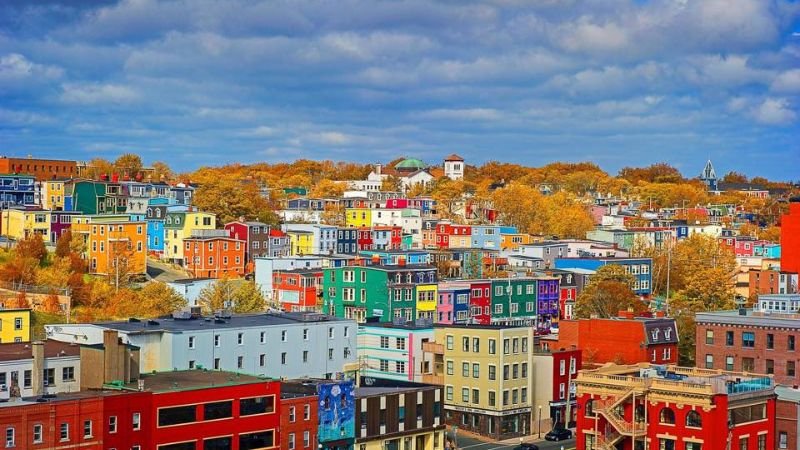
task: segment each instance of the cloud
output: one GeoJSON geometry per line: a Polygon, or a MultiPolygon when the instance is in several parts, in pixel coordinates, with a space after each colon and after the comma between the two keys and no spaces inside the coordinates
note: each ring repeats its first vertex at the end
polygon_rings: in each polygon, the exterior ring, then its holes
{"type": "Polygon", "coordinates": [[[492,121],[499,120],[502,116],[501,112],[494,109],[486,108],[471,108],[467,109],[438,109],[422,112],[417,114],[418,117],[440,120],[455,120],[478,121],[492,121]]]}
{"type": "Polygon", "coordinates": [[[137,100],[139,96],[134,90],[129,87],[123,85],[107,84],[81,84],[67,83],[62,86],[63,91],[61,96],[61,100],[66,103],[83,104],[116,104],[129,103],[137,100]]]}
{"type": "Polygon", "coordinates": [[[800,69],[793,69],[791,70],[785,71],[777,75],[771,84],[770,90],[780,93],[791,94],[800,94],[800,69]]]}
{"type": "Polygon", "coordinates": [[[0,57],[0,81],[6,79],[35,77],[56,78],[62,76],[63,70],[58,67],[39,64],[34,63],[21,54],[17,53],[11,53],[0,57]]]}
{"type": "Polygon", "coordinates": [[[760,123],[770,125],[787,125],[796,120],[797,114],[791,108],[788,100],[780,98],[767,98],[752,111],[755,119],[760,123]]]}

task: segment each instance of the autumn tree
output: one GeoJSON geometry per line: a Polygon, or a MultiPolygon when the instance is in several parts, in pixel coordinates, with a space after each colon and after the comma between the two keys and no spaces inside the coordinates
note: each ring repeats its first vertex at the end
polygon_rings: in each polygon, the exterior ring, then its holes
{"type": "Polygon", "coordinates": [[[228,278],[220,278],[202,289],[198,296],[198,303],[201,307],[204,313],[209,314],[219,310],[232,307],[233,298],[236,288],[233,281],[228,278]]]}
{"type": "Polygon", "coordinates": [[[66,231],[59,236],[56,243],[55,254],[56,257],[67,257],[72,253],[71,242],[73,237],[71,232],[68,228],[66,231]]]}
{"type": "Polygon", "coordinates": [[[14,249],[14,255],[18,258],[27,258],[29,257],[34,259],[40,263],[44,262],[48,253],[41,235],[37,233],[33,233],[18,242],[14,249]]]}
{"type": "Polygon", "coordinates": [[[36,274],[39,267],[39,261],[31,257],[19,257],[12,254],[12,258],[3,265],[0,269],[0,279],[18,285],[30,285],[35,284],[36,274]]]}
{"type": "Polygon", "coordinates": [[[169,166],[165,162],[157,161],[152,164],[152,168],[154,169],[153,173],[151,177],[152,181],[156,182],[163,181],[169,181],[173,179],[175,175],[169,166]]]}
{"type": "Polygon", "coordinates": [[[258,186],[251,182],[244,182],[240,179],[229,175],[221,175],[214,179],[206,181],[197,188],[193,200],[194,205],[201,210],[216,214],[219,222],[224,223],[236,220],[240,217],[251,217],[255,219],[272,225],[277,224],[277,217],[273,211],[268,200],[261,196],[258,186]]]}
{"type": "Polygon", "coordinates": [[[607,318],[616,317],[620,311],[632,310],[636,315],[648,310],[647,306],[632,290],[635,277],[625,272],[624,266],[612,264],[600,267],[590,279],[589,283],[577,298],[575,306],[575,316],[581,318],[587,318],[591,316],[596,316],[600,318],[607,318]]]}
{"type": "Polygon", "coordinates": [[[146,284],[138,293],[141,311],[141,316],[154,317],[167,315],[180,310],[187,306],[187,300],[167,284],[162,282],[152,281],[146,284]]]}
{"type": "Polygon", "coordinates": [[[247,313],[264,311],[266,307],[266,301],[260,287],[253,281],[242,281],[233,293],[233,311],[237,313],[247,313]]]}
{"type": "Polygon", "coordinates": [[[721,180],[721,182],[726,183],[748,183],[748,177],[744,174],[739,172],[731,171],[726,173],[721,180]]]}
{"type": "Polygon", "coordinates": [[[126,174],[130,176],[133,176],[141,171],[143,166],[142,160],[138,155],[130,153],[120,155],[114,162],[113,167],[115,172],[119,174],[126,174]]]}
{"type": "Polygon", "coordinates": [[[452,220],[456,218],[457,206],[464,203],[465,194],[469,189],[474,190],[474,187],[462,180],[454,180],[444,177],[436,182],[431,193],[431,197],[436,201],[437,211],[441,218],[452,220]]]}
{"type": "Polygon", "coordinates": [[[346,184],[342,182],[335,182],[325,178],[315,185],[309,192],[309,196],[313,198],[330,198],[341,197],[346,189],[346,184]]]}
{"type": "Polygon", "coordinates": [[[53,293],[46,296],[43,302],[42,307],[43,312],[51,314],[61,314],[62,311],[58,295],[53,293]]]}
{"type": "Polygon", "coordinates": [[[88,167],[87,176],[93,179],[97,179],[104,175],[110,176],[114,171],[114,165],[109,161],[105,159],[101,158],[95,158],[89,161],[88,167]]]}
{"type": "Polygon", "coordinates": [[[683,181],[683,177],[678,169],[663,162],[640,168],[632,167],[624,167],[619,172],[619,177],[625,179],[631,183],[635,184],[639,182],[660,183],[678,183],[683,181]]]}

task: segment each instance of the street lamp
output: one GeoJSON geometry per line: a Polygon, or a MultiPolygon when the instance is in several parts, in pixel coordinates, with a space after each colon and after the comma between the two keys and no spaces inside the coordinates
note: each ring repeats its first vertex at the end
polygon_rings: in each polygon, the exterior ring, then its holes
{"type": "Polygon", "coordinates": [[[541,438],[541,418],[542,408],[540,404],[538,407],[538,438],[541,438]]]}

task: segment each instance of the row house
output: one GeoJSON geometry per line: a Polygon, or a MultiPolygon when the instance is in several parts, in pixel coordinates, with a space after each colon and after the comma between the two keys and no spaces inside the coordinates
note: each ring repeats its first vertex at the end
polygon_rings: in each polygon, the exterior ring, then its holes
{"type": "Polygon", "coordinates": [[[434,341],[434,332],[432,320],[419,320],[406,322],[402,318],[392,323],[368,322],[360,325],[358,331],[359,376],[372,377],[384,379],[409,382],[442,384],[440,380],[432,380],[425,376],[429,371],[433,362],[433,355],[423,353],[423,344],[434,341]]]}
{"type": "Polygon", "coordinates": [[[749,293],[748,298],[754,298],[764,294],[794,294],[798,292],[798,274],[778,270],[771,268],[766,269],[750,269],[747,273],[749,277],[749,293]]]}
{"type": "Polygon", "coordinates": [[[144,274],[146,269],[147,242],[146,233],[146,222],[131,221],[128,215],[80,215],[74,217],[71,229],[73,235],[83,236],[85,249],[84,258],[88,263],[90,273],[108,276],[113,276],[119,272],[117,268],[129,275],[144,274]]]}
{"type": "Polygon", "coordinates": [[[579,287],[583,288],[580,282],[582,277],[575,273],[567,270],[553,269],[547,269],[540,271],[534,271],[535,275],[558,278],[558,289],[559,293],[558,298],[559,309],[558,316],[561,319],[571,319],[573,315],[575,301],[579,292],[579,287]]]}
{"type": "Polygon", "coordinates": [[[127,212],[127,205],[128,197],[123,194],[121,185],[116,179],[112,181],[73,179],[64,185],[64,209],[70,211],[80,211],[87,215],[106,214],[122,214],[127,212]]]}
{"type": "MultiPolygon", "coordinates": [[[[0,201],[4,207],[19,206],[31,206],[36,204],[37,188],[35,177],[31,175],[13,174],[0,174],[0,201]]],[[[0,158],[0,162],[4,161],[0,158]]]]}
{"type": "Polygon", "coordinates": [[[55,243],[61,235],[71,228],[73,217],[80,215],[80,212],[62,211],[54,211],[35,208],[29,209],[11,208],[3,211],[0,220],[2,235],[16,240],[20,240],[34,234],[40,235],[45,243],[55,243]]]}
{"type": "Polygon", "coordinates": [[[649,364],[627,365],[612,364],[593,370],[584,370],[578,373],[575,380],[578,407],[576,441],[576,450],[587,450],[601,448],[657,448],[666,450],[733,449],[750,450],[775,448],[775,386],[770,377],[737,372],[649,364]]]}
{"type": "Polygon", "coordinates": [[[186,247],[184,240],[204,230],[215,230],[217,225],[216,220],[216,215],[212,213],[198,211],[192,207],[189,207],[184,210],[167,210],[166,217],[164,223],[164,247],[163,258],[168,261],[182,265],[186,263],[186,258],[184,251],[186,247]]]}
{"type": "Polygon", "coordinates": [[[283,225],[283,231],[289,236],[290,242],[290,255],[317,255],[330,254],[336,252],[337,237],[338,227],[318,224],[298,224],[291,223],[283,225]]]}
{"type": "Polygon", "coordinates": [[[471,242],[472,227],[468,225],[461,225],[444,222],[439,222],[436,227],[436,238],[435,245],[439,248],[470,248],[471,242]]]}
{"type": "Polygon", "coordinates": [[[536,381],[535,387],[534,406],[535,410],[539,411],[534,430],[545,432],[555,428],[574,428],[578,410],[573,381],[582,367],[582,350],[573,347],[552,349],[536,345],[533,356],[533,377],[536,381]]]}
{"type": "Polygon", "coordinates": [[[566,270],[580,269],[597,270],[601,267],[608,265],[619,265],[623,267],[625,271],[634,277],[634,283],[631,288],[635,294],[647,298],[652,294],[652,258],[619,258],[609,257],[592,258],[580,257],[578,258],[556,258],[554,268],[566,270]]]}
{"type": "Polygon", "coordinates": [[[339,267],[347,265],[353,265],[355,262],[355,258],[348,255],[313,255],[293,256],[270,257],[261,257],[255,259],[255,271],[254,276],[255,282],[261,289],[266,298],[271,299],[273,294],[273,282],[274,274],[280,271],[299,269],[310,269],[326,267],[339,267]]]}
{"type": "MultiPolygon", "coordinates": [[[[255,258],[260,257],[270,257],[287,256],[289,250],[288,239],[288,235],[279,230],[273,228],[265,223],[257,221],[246,221],[240,220],[228,223],[224,225],[224,229],[228,231],[228,234],[231,238],[245,241],[245,260],[248,266],[252,265],[255,258]]],[[[248,271],[252,272],[252,266],[248,271]]]]}
{"type": "Polygon", "coordinates": [[[281,309],[285,311],[316,311],[320,310],[322,291],[323,270],[321,268],[311,269],[302,269],[297,269],[275,272],[273,279],[273,294],[271,298],[280,304],[281,309]]]}
{"type": "Polygon", "coordinates": [[[472,323],[473,321],[470,315],[471,310],[470,299],[470,295],[471,291],[470,286],[467,282],[440,282],[438,288],[438,299],[436,313],[436,324],[448,324],[459,323],[463,324],[472,323]]]}
{"type": "Polygon", "coordinates": [[[363,258],[367,263],[383,265],[397,265],[403,263],[410,265],[427,264],[431,264],[431,256],[430,252],[422,250],[364,250],[359,252],[359,256],[363,258]]]}
{"type": "Polygon", "coordinates": [[[36,397],[78,391],[80,387],[80,346],[51,340],[43,341],[10,343],[0,344],[0,399],[5,400],[14,399],[22,397],[36,397]]]}
{"type": "Polygon", "coordinates": [[[64,210],[65,188],[65,183],[69,180],[64,178],[57,179],[49,180],[39,182],[41,191],[41,205],[43,209],[54,210],[64,210]]]}
{"type": "Polygon", "coordinates": [[[434,319],[437,299],[437,272],[435,266],[425,265],[409,265],[399,264],[392,266],[375,265],[365,266],[350,266],[324,269],[323,291],[325,310],[328,314],[355,320],[363,324],[368,318],[382,322],[390,322],[397,318],[404,318],[407,322],[419,319],[434,319]]]}
{"type": "MultiPolygon", "coordinates": [[[[513,255],[522,257],[535,258],[543,262],[544,267],[535,267],[535,269],[554,268],[556,258],[565,258],[569,257],[569,247],[567,243],[558,241],[543,241],[541,242],[519,246],[517,250],[513,255]]],[[[509,252],[509,257],[512,255],[509,252]]]]}
{"type": "Polygon", "coordinates": [[[193,277],[220,278],[234,276],[244,276],[246,263],[245,251],[246,241],[230,238],[224,230],[207,230],[213,232],[194,235],[183,239],[184,255],[184,266],[193,277]]]}
{"type": "Polygon", "coordinates": [[[738,258],[742,257],[763,256],[763,250],[761,251],[761,255],[756,255],[756,248],[763,248],[764,245],[770,244],[770,242],[761,240],[748,236],[728,236],[726,237],[720,237],[718,240],[721,246],[729,250],[738,258]]]}

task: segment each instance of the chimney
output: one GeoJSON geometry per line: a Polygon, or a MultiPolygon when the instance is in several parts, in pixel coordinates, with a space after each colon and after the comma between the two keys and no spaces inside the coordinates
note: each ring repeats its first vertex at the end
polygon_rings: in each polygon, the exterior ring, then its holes
{"type": "Polygon", "coordinates": [[[398,265],[402,267],[405,266],[406,266],[406,257],[404,256],[399,256],[398,261],[398,265]]]}
{"type": "Polygon", "coordinates": [[[380,256],[377,254],[373,254],[371,260],[373,265],[379,265],[380,263],[380,256]]]}
{"type": "Polygon", "coordinates": [[[40,396],[45,393],[44,384],[44,342],[40,341],[34,341],[32,345],[33,369],[32,367],[32,390],[34,396],[40,396]]]}
{"type": "Polygon", "coordinates": [[[104,330],[103,335],[103,347],[104,368],[103,383],[109,383],[115,380],[124,380],[124,370],[125,364],[124,357],[125,355],[122,347],[119,343],[119,339],[117,331],[113,330],[104,330]]]}

